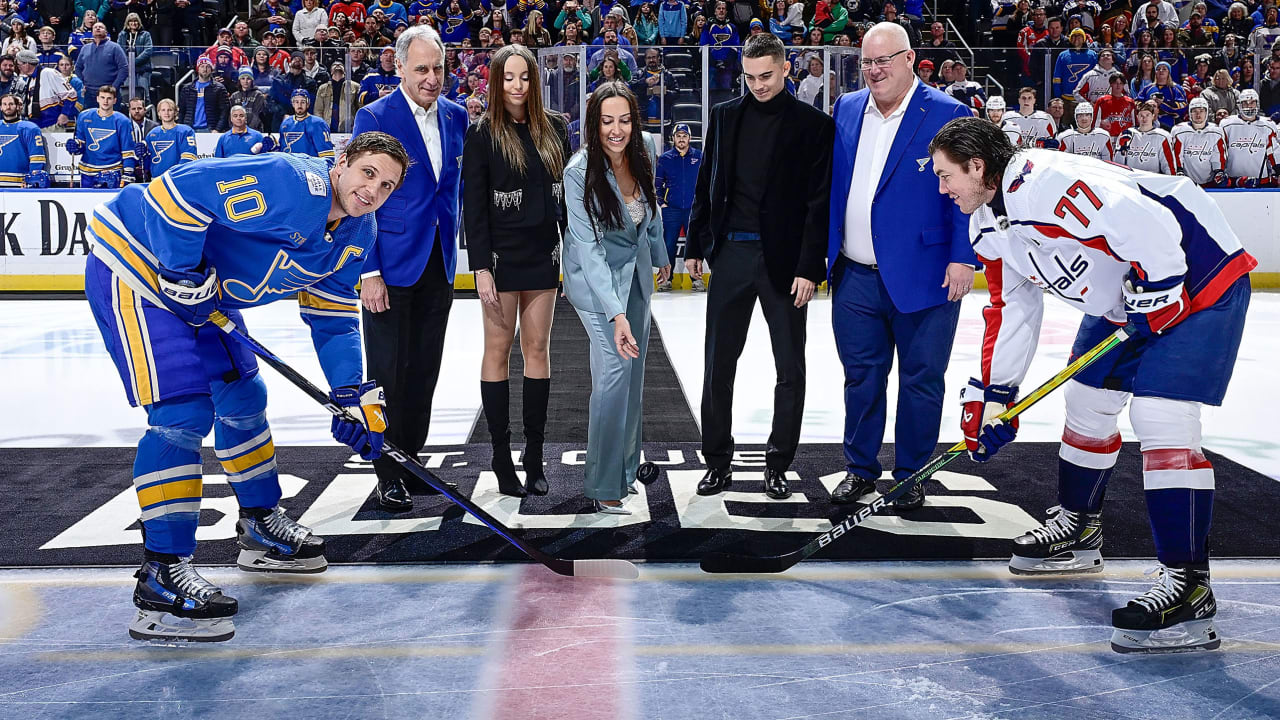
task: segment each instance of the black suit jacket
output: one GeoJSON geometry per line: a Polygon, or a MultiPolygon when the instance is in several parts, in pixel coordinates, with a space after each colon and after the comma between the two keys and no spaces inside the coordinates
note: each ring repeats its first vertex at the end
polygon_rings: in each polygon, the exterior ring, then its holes
{"type": "MultiPolygon", "coordinates": [[[[769,278],[780,291],[789,292],[795,276],[821,283],[826,277],[825,257],[828,235],[830,182],[834,135],[834,120],[819,110],[792,98],[784,112],[782,127],[774,147],[764,150],[771,153],[769,179],[759,218],[761,240],[769,278]]],[[[720,248],[727,242],[729,201],[735,169],[740,124],[746,103],[755,99],[745,96],[716,105],[712,110],[688,228],[686,258],[714,260],[720,248]]]]}

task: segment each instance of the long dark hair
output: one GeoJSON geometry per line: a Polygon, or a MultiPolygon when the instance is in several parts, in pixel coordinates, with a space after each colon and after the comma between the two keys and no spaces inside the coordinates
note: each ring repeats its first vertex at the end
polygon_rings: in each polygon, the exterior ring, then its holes
{"type": "Polygon", "coordinates": [[[641,189],[647,204],[656,214],[657,202],[654,181],[654,170],[642,136],[639,108],[635,96],[623,82],[609,81],[600,84],[588,99],[585,127],[582,134],[586,150],[586,165],[584,203],[585,210],[593,222],[599,221],[605,228],[620,228],[625,226],[623,209],[607,178],[608,161],[601,137],[602,103],[608,99],[620,96],[627,101],[632,121],[632,133],[624,153],[624,157],[634,179],[641,189]]]}
{"type": "Polygon", "coordinates": [[[524,45],[512,44],[500,49],[491,57],[488,113],[484,121],[488,124],[494,147],[498,148],[509,165],[523,175],[527,175],[528,164],[523,145],[516,132],[515,123],[505,107],[504,77],[508,64],[516,75],[527,69],[529,81],[525,107],[527,124],[535,147],[547,173],[557,182],[561,180],[565,161],[561,142],[544,109],[539,67],[535,57],[524,45]]]}

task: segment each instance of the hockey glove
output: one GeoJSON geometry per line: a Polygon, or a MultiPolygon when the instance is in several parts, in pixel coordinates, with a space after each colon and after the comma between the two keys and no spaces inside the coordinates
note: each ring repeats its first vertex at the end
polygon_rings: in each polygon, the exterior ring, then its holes
{"type": "Polygon", "coordinates": [[[275,139],[270,134],[265,134],[261,142],[255,144],[251,149],[251,154],[258,154],[275,150],[277,146],[275,139]]]}
{"type": "Polygon", "coordinates": [[[209,315],[217,309],[218,289],[216,272],[212,267],[205,273],[197,271],[176,271],[161,267],[157,278],[161,297],[167,309],[191,326],[198,327],[207,322],[209,315]]]}
{"type": "Polygon", "coordinates": [[[85,143],[77,138],[71,137],[66,141],[65,146],[66,151],[71,155],[82,155],[85,151],[85,143]]]}
{"type": "Polygon", "coordinates": [[[354,409],[356,415],[363,418],[364,423],[357,423],[336,415],[332,419],[331,432],[334,439],[355,451],[365,460],[370,461],[381,457],[386,427],[384,393],[375,381],[371,380],[356,386],[344,386],[332,389],[330,399],[340,407],[354,409]]]}
{"type": "Polygon", "coordinates": [[[1214,172],[1211,181],[1210,186],[1216,188],[1226,188],[1230,187],[1230,179],[1224,171],[1220,170],[1214,172]]]}
{"type": "Polygon", "coordinates": [[[150,151],[148,145],[144,142],[134,144],[134,152],[135,158],[138,163],[144,162],[150,155],[150,151]]]}
{"type": "Polygon", "coordinates": [[[119,187],[123,188],[123,187],[134,182],[134,171],[126,169],[121,173],[119,187]]]}
{"type": "Polygon", "coordinates": [[[103,172],[98,175],[98,187],[109,189],[117,189],[122,187],[122,175],[120,170],[109,170],[103,172]]]}
{"type": "Polygon", "coordinates": [[[1249,177],[1236,178],[1235,185],[1238,188],[1256,188],[1262,186],[1263,182],[1261,179],[1249,177]]]}
{"type": "Polygon", "coordinates": [[[1046,149],[1055,150],[1060,149],[1060,142],[1053,138],[1042,138],[1036,141],[1036,147],[1046,149]]]}
{"type": "Polygon", "coordinates": [[[979,380],[971,378],[961,392],[962,414],[962,429],[970,458],[976,462],[986,462],[1000,449],[1016,437],[1018,422],[1016,418],[1008,422],[997,420],[998,416],[1014,404],[1019,388],[999,385],[984,386],[979,380]]]}
{"type": "Polygon", "coordinates": [[[1129,324],[1144,336],[1158,335],[1185,319],[1190,313],[1191,303],[1184,286],[1184,276],[1178,276],[1158,281],[1140,280],[1131,269],[1123,285],[1122,293],[1129,324]]]}
{"type": "Polygon", "coordinates": [[[1131,134],[1127,132],[1123,132],[1118,138],[1116,152],[1120,154],[1126,154],[1133,139],[1131,134]]]}
{"type": "Polygon", "coordinates": [[[50,177],[47,171],[37,170],[26,174],[24,178],[24,187],[29,188],[38,188],[45,189],[50,187],[50,177]]]}

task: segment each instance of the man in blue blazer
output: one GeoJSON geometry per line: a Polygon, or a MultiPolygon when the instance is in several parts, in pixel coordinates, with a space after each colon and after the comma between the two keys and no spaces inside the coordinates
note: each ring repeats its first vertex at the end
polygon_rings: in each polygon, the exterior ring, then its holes
{"type": "MultiPolygon", "coordinates": [[[[438,33],[428,26],[415,26],[399,36],[395,48],[396,66],[401,82],[397,89],[358,111],[352,135],[368,131],[384,131],[401,140],[413,161],[406,178],[376,214],[378,235],[363,267],[361,296],[368,371],[383,380],[388,420],[386,438],[408,453],[418,453],[425,444],[452,300],[456,260],[463,141],[468,123],[466,109],[440,96],[444,83],[444,48],[438,33]]],[[[408,474],[393,460],[387,458],[374,462],[378,478],[378,500],[383,508],[397,513],[412,509],[410,486],[424,493],[431,490],[408,474]]]]}
{"type": "MultiPolygon", "coordinates": [[[[930,140],[947,121],[972,114],[968,109],[936,89],[920,84],[913,72],[914,56],[905,30],[895,23],[878,23],[865,36],[861,63],[868,88],[840,97],[835,106],[836,135],[831,188],[828,258],[829,281],[834,289],[832,320],[837,349],[845,370],[845,425],[843,443],[848,474],[831,495],[834,503],[852,503],[873,490],[883,468],[877,458],[884,432],[887,412],[886,384],[896,350],[899,367],[899,392],[895,432],[894,479],[905,478],[926,464],[936,445],[942,412],[944,380],[959,315],[959,300],[971,289],[977,261],[968,240],[968,220],[945,195],[939,195],[928,151],[930,140]]],[[[895,503],[898,510],[912,510],[924,504],[922,485],[895,503]]]]}

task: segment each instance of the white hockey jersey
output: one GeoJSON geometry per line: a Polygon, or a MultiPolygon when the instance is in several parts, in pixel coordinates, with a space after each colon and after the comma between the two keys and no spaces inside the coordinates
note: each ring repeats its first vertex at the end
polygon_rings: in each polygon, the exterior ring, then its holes
{"type": "Polygon", "coordinates": [[[1132,268],[1143,278],[1163,280],[1182,276],[1192,313],[1212,305],[1233,283],[1256,266],[1256,260],[1245,251],[1216,203],[1186,177],[1147,173],[1085,157],[1047,150],[1026,150],[1014,155],[1004,173],[995,199],[977,209],[970,217],[970,237],[976,254],[984,266],[992,303],[983,311],[985,326],[980,378],[984,384],[1020,385],[1035,352],[1043,313],[1043,298],[1050,294],[1087,314],[1122,323],[1126,320],[1121,285],[1132,268]]]}
{"type": "Polygon", "coordinates": [[[1158,127],[1145,132],[1134,126],[1124,131],[1118,139],[1115,160],[1132,168],[1156,173],[1171,174],[1176,172],[1177,166],[1173,151],[1172,140],[1168,131],[1158,127]]]}
{"type": "Polygon", "coordinates": [[[1073,154],[1089,156],[1100,160],[1113,161],[1112,139],[1109,133],[1099,128],[1095,128],[1084,134],[1076,129],[1068,129],[1059,134],[1057,138],[1060,144],[1060,150],[1073,154]]]}
{"type": "Polygon", "coordinates": [[[1007,114],[1004,119],[1003,129],[1012,136],[1011,131],[1016,131],[1018,136],[1015,146],[1022,148],[1034,148],[1038,140],[1055,137],[1056,131],[1053,119],[1044,111],[1034,111],[1031,115],[1025,116],[1018,112],[1007,114]]]}
{"type": "Polygon", "coordinates": [[[1280,161],[1280,150],[1277,146],[1277,128],[1269,120],[1260,117],[1252,122],[1245,121],[1237,115],[1224,119],[1220,126],[1226,142],[1226,172],[1230,178],[1266,178],[1271,176],[1271,165],[1280,161]]]}
{"type": "Polygon", "coordinates": [[[1215,123],[1209,122],[1200,130],[1195,130],[1189,122],[1183,122],[1173,127],[1171,134],[1174,144],[1174,154],[1180,170],[1198,184],[1203,186],[1212,182],[1214,173],[1224,169],[1226,160],[1226,148],[1225,137],[1221,129],[1215,123]]]}
{"type": "Polygon", "coordinates": [[[1110,94],[1110,75],[1118,70],[1114,68],[1105,71],[1100,66],[1096,66],[1083,75],[1075,91],[1076,99],[1082,99],[1095,104],[1099,98],[1110,94]]]}

